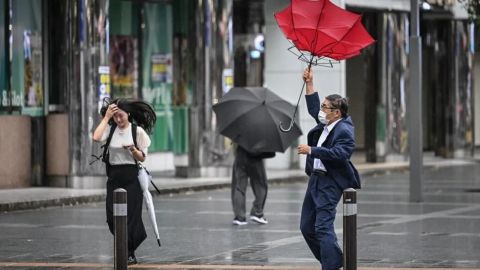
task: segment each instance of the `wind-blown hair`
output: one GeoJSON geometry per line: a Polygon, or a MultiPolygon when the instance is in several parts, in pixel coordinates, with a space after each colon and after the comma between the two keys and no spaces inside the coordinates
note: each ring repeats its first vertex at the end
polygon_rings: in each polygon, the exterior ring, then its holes
{"type": "MultiPolygon", "coordinates": [[[[117,104],[118,108],[124,111],[129,114],[128,120],[131,122],[136,124],[144,129],[148,134],[152,133],[156,120],[156,114],[152,106],[147,103],[143,101],[129,99],[125,99],[121,98],[111,100],[109,97],[103,99],[103,104],[100,110],[100,115],[105,116],[107,109],[110,104],[117,104]]],[[[113,119],[108,123],[113,125],[113,119]]]]}

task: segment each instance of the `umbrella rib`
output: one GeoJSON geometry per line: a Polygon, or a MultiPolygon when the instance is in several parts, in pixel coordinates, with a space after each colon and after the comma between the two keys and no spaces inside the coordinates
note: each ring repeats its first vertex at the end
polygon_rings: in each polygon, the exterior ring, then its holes
{"type": "Polygon", "coordinates": [[[313,42],[313,46],[312,48],[314,52],[316,45],[318,37],[318,30],[317,32],[318,27],[321,17],[321,15],[326,5],[326,2],[324,2],[322,6],[322,10],[320,11],[319,16],[317,21],[317,25],[315,29],[316,30],[315,33],[315,38],[313,42]]]}

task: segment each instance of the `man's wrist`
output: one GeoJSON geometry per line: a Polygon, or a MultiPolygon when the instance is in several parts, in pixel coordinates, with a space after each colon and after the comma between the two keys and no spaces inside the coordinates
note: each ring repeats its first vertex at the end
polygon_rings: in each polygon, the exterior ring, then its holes
{"type": "Polygon", "coordinates": [[[311,147],[309,147],[308,150],[308,154],[311,155],[311,147]]]}

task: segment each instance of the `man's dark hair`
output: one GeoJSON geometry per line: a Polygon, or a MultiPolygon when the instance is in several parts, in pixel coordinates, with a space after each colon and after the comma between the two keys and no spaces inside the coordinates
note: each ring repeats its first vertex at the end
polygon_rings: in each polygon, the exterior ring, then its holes
{"type": "Polygon", "coordinates": [[[325,98],[331,103],[331,107],[335,109],[339,109],[342,115],[342,117],[346,117],[348,114],[348,99],[341,96],[337,94],[331,94],[333,95],[329,95],[325,98]]]}

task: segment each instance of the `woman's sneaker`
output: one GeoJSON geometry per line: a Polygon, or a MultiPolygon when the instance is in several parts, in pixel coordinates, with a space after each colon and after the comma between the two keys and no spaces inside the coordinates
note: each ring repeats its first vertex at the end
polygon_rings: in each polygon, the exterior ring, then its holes
{"type": "Polygon", "coordinates": [[[134,254],[135,253],[130,253],[128,256],[127,263],[128,265],[137,264],[137,260],[134,254]]]}
{"type": "Polygon", "coordinates": [[[268,222],[264,216],[259,216],[252,215],[250,216],[250,220],[251,220],[259,224],[268,224],[268,222]]]}
{"type": "Polygon", "coordinates": [[[232,222],[233,225],[239,225],[239,226],[248,224],[248,223],[245,218],[237,218],[236,216],[232,222]]]}

